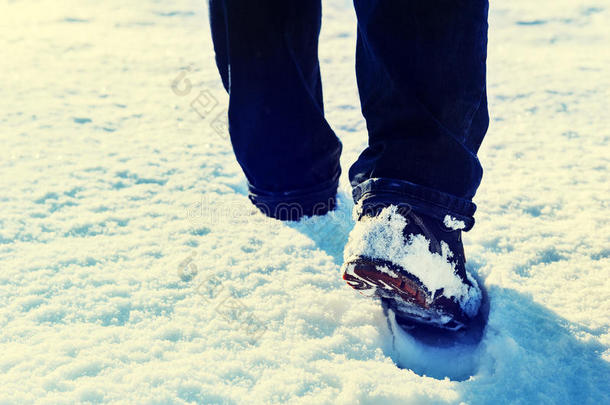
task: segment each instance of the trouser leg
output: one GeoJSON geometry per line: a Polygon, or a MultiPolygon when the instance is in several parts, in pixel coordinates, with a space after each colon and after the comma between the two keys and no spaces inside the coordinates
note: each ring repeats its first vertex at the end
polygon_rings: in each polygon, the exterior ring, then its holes
{"type": "Polygon", "coordinates": [[[475,208],[471,201],[482,178],[482,169],[476,154],[488,127],[488,118],[486,96],[487,0],[452,1],[446,0],[354,0],[358,21],[356,67],[361,103],[369,134],[369,145],[350,169],[350,180],[355,189],[355,200],[366,194],[385,192],[414,202],[424,200],[431,211],[438,204],[446,211],[457,211],[466,216],[472,216],[475,208]]]}
{"type": "Polygon", "coordinates": [[[268,215],[283,219],[296,219],[303,215],[322,214],[333,207],[340,172],[339,161],[342,145],[324,118],[321,81],[317,51],[321,19],[321,1],[264,0],[210,0],[210,17],[217,65],[225,87],[229,93],[229,132],[236,157],[248,180],[251,200],[268,215]]]}

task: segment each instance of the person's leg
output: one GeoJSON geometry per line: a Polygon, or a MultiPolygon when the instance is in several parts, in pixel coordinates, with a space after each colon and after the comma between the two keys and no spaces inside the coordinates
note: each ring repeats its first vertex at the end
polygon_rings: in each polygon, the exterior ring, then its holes
{"type": "Polygon", "coordinates": [[[354,0],[359,21],[356,64],[361,103],[369,134],[369,145],[350,170],[350,181],[353,186],[358,218],[344,251],[343,278],[352,288],[381,297],[385,307],[395,310],[397,322],[409,330],[416,324],[461,334],[463,330],[471,330],[474,341],[481,338],[484,323],[483,294],[477,282],[466,269],[461,233],[473,227],[475,206],[471,201],[483,174],[476,153],[488,126],[485,84],[485,67],[487,36],[487,0],[354,0]]]}
{"type": "Polygon", "coordinates": [[[321,82],[317,50],[321,19],[321,1],[301,1],[267,0],[260,2],[249,0],[210,0],[210,18],[217,65],[225,87],[229,94],[229,130],[236,157],[248,180],[251,200],[267,215],[282,219],[298,219],[301,215],[323,214],[333,207],[340,172],[339,159],[342,145],[324,118],[321,82]]]}
{"type": "Polygon", "coordinates": [[[471,201],[481,180],[482,172],[476,153],[488,127],[486,92],[487,0],[454,1],[442,0],[354,0],[358,21],[356,66],[361,102],[369,133],[369,146],[350,169],[350,177],[356,200],[377,194],[381,203],[393,198],[421,207],[422,211],[442,216],[449,212],[466,221],[469,229],[475,208],[471,201]]]}

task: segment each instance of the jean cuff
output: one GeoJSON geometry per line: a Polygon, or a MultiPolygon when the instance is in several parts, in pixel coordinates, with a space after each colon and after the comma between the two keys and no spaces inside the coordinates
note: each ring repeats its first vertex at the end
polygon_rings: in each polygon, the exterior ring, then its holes
{"type": "Polygon", "coordinates": [[[339,179],[339,172],[328,181],[314,187],[280,192],[272,192],[259,189],[248,183],[250,201],[262,212],[267,216],[281,220],[296,221],[305,216],[322,215],[335,208],[337,191],[339,179]]]}
{"type": "Polygon", "coordinates": [[[386,178],[372,178],[360,183],[353,188],[353,199],[356,204],[361,204],[364,211],[392,205],[406,204],[415,211],[443,221],[446,215],[450,215],[456,219],[464,222],[465,226],[462,230],[467,231],[473,227],[475,221],[473,216],[476,210],[476,206],[472,201],[430,188],[402,180],[386,178]]]}

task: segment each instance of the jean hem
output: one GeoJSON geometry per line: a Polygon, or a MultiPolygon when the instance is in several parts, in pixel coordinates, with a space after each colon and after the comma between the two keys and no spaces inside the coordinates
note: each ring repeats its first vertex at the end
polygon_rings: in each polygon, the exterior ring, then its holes
{"type": "Polygon", "coordinates": [[[458,220],[463,221],[465,226],[462,230],[468,232],[474,225],[474,214],[476,210],[476,206],[472,201],[428,187],[423,186],[404,180],[385,178],[370,178],[360,183],[353,188],[353,199],[356,204],[362,204],[363,210],[369,210],[391,205],[406,204],[413,210],[443,221],[447,214],[458,220]]]}
{"type": "Polygon", "coordinates": [[[285,191],[276,192],[262,190],[248,183],[250,201],[263,213],[269,217],[281,220],[296,221],[306,216],[323,215],[335,208],[336,202],[336,195],[338,187],[340,173],[337,173],[328,181],[314,187],[285,191]]]}

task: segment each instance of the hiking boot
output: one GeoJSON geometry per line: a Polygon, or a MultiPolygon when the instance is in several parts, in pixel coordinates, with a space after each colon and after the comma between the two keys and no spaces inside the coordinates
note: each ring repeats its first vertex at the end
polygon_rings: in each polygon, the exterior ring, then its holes
{"type": "Polygon", "coordinates": [[[367,212],[357,212],[358,220],[350,235],[344,251],[343,279],[352,287],[365,295],[379,297],[403,319],[419,324],[456,331],[464,327],[479,311],[482,295],[477,282],[465,269],[465,259],[461,235],[465,223],[448,215],[442,221],[413,211],[409,204],[383,207],[367,212]]]}

